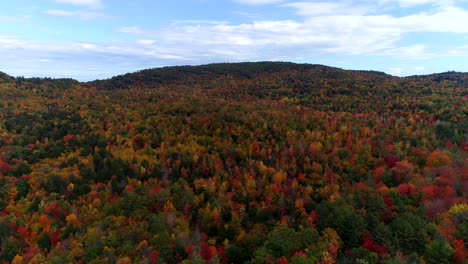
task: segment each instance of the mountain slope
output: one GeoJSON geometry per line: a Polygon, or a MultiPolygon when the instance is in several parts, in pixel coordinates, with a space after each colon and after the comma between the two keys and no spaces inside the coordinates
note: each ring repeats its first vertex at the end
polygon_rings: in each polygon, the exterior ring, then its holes
{"type": "Polygon", "coordinates": [[[0,83],[4,83],[11,82],[15,79],[14,78],[6,74],[7,73],[0,72],[0,83]]]}
{"type": "Polygon", "coordinates": [[[361,78],[363,77],[377,81],[382,81],[392,77],[383,73],[368,71],[348,71],[337,68],[322,65],[304,64],[299,64],[284,62],[256,62],[252,63],[226,63],[212,64],[197,66],[180,66],[159,68],[144,70],[134,73],[117,76],[107,80],[99,80],[89,83],[101,89],[114,89],[134,87],[137,84],[148,86],[165,85],[176,83],[199,82],[203,82],[229,76],[229,77],[240,80],[251,79],[256,78],[261,79],[270,74],[276,74],[287,73],[305,76],[309,76],[317,80],[322,79],[338,79],[361,78]]]}
{"type": "Polygon", "coordinates": [[[413,76],[406,77],[402,79],[409,80],[415,82],[425,83],[430,85],[431,82],[441,85],[445,87],[458,88],[468,88],[468,73],[456,72],[446,72],[440,73],[425,75],[413,76]]]}

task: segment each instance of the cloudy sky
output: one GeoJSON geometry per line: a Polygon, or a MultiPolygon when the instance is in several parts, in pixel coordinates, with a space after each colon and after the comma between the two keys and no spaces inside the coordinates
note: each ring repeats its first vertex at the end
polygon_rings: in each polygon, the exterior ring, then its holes
{"type": "Polygon", "coordinates": [[[22,0],[0,2],[0,70],[14,76],[27,76],[71,77],[84,81],[109,77],[119,74],[147,68],[176,65],[194,65],[218,62],[232,62],[274,60],[323,64],[348,69],[377,70],[400,76],[448,71],[468,71],[468,0],[232,0],[22,0]]]}

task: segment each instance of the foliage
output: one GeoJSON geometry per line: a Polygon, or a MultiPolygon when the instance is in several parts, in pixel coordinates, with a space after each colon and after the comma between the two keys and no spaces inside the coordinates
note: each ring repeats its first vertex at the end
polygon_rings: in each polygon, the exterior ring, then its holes
{"type": "Polygon", "coordinates": [[[428,245],[427,245],[424,256],[425,259],[428,264],[445,264],[452,263],[453,251],[449,244],[442,240],[435,240],[428,245]]]}
{"type": "Polygon", "coordinates": [[[145,70],[105,80],[83,83],[65,79],[11,77],[0,73],[0,259],[7,262],[22,263],[421,263],[462,263],[466,260],[467,216],[467,99],[468,74],[450,72],[441,74],[400,78],[377,72],[349,71],[318,65],[261,62],[173,67],[145,70]]]}

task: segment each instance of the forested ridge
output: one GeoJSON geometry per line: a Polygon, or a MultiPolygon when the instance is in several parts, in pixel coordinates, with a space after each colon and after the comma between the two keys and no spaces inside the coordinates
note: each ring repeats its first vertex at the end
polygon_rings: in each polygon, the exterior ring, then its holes
{"type": "Polygon", "coordinates": [[[11,77],[0,72],[0,260],[6,263],[308,263],[333,264],[467,263],[468,213],[468,74],[453,72],[401,78],[374,71],[350,71],[319,65],[278,62],[258,62],[157,68],[86,83],[65,79],[11,77]]]}

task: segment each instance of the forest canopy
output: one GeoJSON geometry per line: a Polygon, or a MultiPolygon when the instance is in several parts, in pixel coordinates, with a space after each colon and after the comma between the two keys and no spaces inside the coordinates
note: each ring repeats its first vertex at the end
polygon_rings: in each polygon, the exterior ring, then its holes
{"type": "Polygon", "coordinates": [[[468,228],[468,141],[468,74],[451,72],[439,74],[401,78],[374,71],[350,71],[318,65],[277,62],[260,62],[171,67],[145,70],[108,79],[84,83],[69,79],[11,77],[0,72],[0,259],[6,263],[348,263],[466,263],[468,228]]]}

